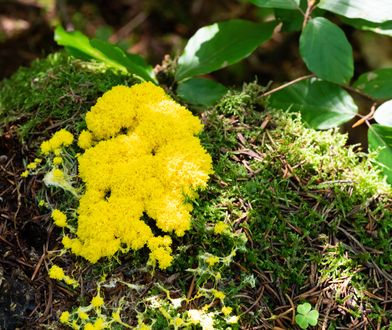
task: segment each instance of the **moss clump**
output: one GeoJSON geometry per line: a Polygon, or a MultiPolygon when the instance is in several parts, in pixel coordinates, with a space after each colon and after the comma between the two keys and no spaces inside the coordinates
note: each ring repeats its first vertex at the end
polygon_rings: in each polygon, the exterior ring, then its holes
{"type": "MultiPolygon", "coordinates": [[[[333,296],[359,320],[364,317],[358,309],[361,304],[367,308],[380,310],[383,306],[379,301],[367,297],[364,292],[382,291],[377,281],[389,281],[392,262],[392,230],[391,189],[375,165],[375,155],[369,155],[355,151],[354,146],[346,146],[347,137],[336,130],[318,131],[305,127],[299,116],[276,112],[265,114],[237,104],[239,96],[243,99],[248,86],[235,97],[229,95],[213,110],[208,113],[207,126],[203,138],[210,153],[214,156],[215,176],[208,192],[201,195],[202,200],[194,211],[198,220],[205,224],[212,219],[228,221],[247,234],[248,244],[239,264],[250,271],[248,275],[257,274],[256,288],[268,284],[269,289],[262,297],[269,308],[249,316],[248,323],[257,324],[257,319],[268,319],[281,304],[290,304],[285,295],[295,298],[312,288],[325,288],[333,281],[343,281],[349,279],[349,290],[341,293],[342,287],[338,285],[323,293],[319,292],[319,297],[333,296]],[[347,301],[352,294],[350,305],[347,301]]],[[[216,241],[202,247],[214,254],[225,250],[225,243],[216,241]]],[[[346,326],[350,321],[343,313],[333,323],[346,326]]],[[[237,271],[233,271],[227,279],[235,277],[237,271]]]]}
{"type": "Polygon", "coordinates": [[[34,61],[30,68],[21,68],[10,78],[0,82],[0,131],[7,123],[17,121],[20,125],[19,135],[23,140],[39,126],[40,130],[53,125],[55,121],[64,121],[68,124],[78,122],[94,103],[98,97],[113,86],[121,84],[130,85],[134,84],[134,79],[129,76],[123,75],[98,63],[80,61],[70,58],[64,53],[55,53],[46,58],[34,61]],[[44,128],[42,123],[47,123],[44,128]]]}

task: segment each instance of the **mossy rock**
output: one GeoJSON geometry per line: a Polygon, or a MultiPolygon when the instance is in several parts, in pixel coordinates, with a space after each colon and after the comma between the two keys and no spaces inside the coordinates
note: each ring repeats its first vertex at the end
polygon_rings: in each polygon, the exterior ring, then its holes
{"type": "MultiPolygon", "coordinates": [[[[225,301],[240,317],[240,327],[280,328],[293,328],[291,306],[307,301],[316,306],[321,315],[319,325],[324,323],[332,329],[339,326],[362,328],[370,325],[387,327],[391,325],[392,239],[392,191],[375,162],[375,155],[362,153],[357,146],[347,146],[347,137],[336,130],[316,131],[305,126],[298,115],[264,109],[262,100],[258,98],[261,87],[256,84],[247,84],[239,91],[230,91],[214,108],[206,109],[200,114],[206,128],[201,136],[202,143],[213,157],[215,174],[211,178],[208,190],[199,193],[199,199],[194,202],[193,229],[182,238],[176,239],[175,262],[165,273],[157,272],[150,280],[165,287],[171,292],[189,294],[192,277],[186,269],[193,269],[198,278],[195,285],[204,285],[198,256],[207,252],[212,255],[223,256],[230,254],[236,242],[223,235],[211,235],[211,226],[218,221],[225,221],[238,233],[247,238],[247,242],[236,254],[234,261],[220,270],[221,276],[219,287],[226,295],[225,301]],[[167,281],[172,275],[179,281],[167,281]]],[[[67,127],[77,133],[84,125],[83,116],[104,92],[117,84],[133,85],[134,79],[96,64],[69,59],[65,54],[59,53],[34,63],[31,68],[24,68],[0,85],[0,128],[7,135],[12,124],[17,127],[19,140],[29,141],[32,154],[25,154],[25,158],[33,158],[39,143],[60,127],[67,127]]],[[[145,285],[141,276],[134,275],[134,270],[142,268],[146,261],[142,251],[136,253],[126,265],[110,260],[105,260],[92,267],[76,258],[64,257],[64,263],[70,268],[82,269],[86,289],[82,298],[77,295],[65,295],[54,288],[55,310],[61,309],[61,305],[74,306],[88,300],[102,270],[111,278],[121,277],[145,285]]],[[[148,312],[150,319],[155,320],[154,329],[169,327],[167,319],[157,309],[148,312]]],[[[45,305],[37,307],[28,321],[36,325],[45,310],[45,305]]],[[[46,313],[45,324],[56,324],[57,315],[46,313]]],[[[134,325],[136,314],[131,311],[125,321],[134,325]]],[[[55,232],[51,237],[54,247],[61,246],[55,232]]],[[[145,295],[156,294],[156,287],[146,287],[145,295]]],[[[24,221],[14,209],[8,217],[15,215],[18,222],[24,221]]],[[[32,201],[25,205],[34,208],[34,194],[27,194],[32,201]]],[[[20,174],[23,165],[19,162],[15,167],[15,174],[20,174]]],[[[191,308],[199,308],[202,302],[195,300],[191,308]]],[[[217,322],[217,329],[226,329],[226,324],[217,322]]],[[[134,300],[127,308],[136,309],[134,300]]],[[[46,218],[46,226],[50,228],[50,221],[46,218]]]]}
{"type": "Polygon", "coordinates": [[[33,62],[30,68],[21,68],[9,79],[0,82],[0,116],[1,130],[8,123],[17,122],[19,127],[19,135],[22,140],[32,135],[42,135],[42,128],[48,131],[55,122],[62,122],[64,126],[80,122],[84,115],[95,102],[98,97],[113,86],[122,84],[131,85],[136,81],[132,78],[110,69],[99,63],[87,62],[71,59],[64,53],[55,53],[42,60],[37,60],[33,62]]]}

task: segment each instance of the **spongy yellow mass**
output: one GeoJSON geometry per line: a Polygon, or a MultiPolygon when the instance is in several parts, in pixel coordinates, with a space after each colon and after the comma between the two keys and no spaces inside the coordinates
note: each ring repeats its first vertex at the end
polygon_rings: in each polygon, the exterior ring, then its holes
{"type": "Polygon", "coordinates": [[[149,257],[163,269],[172,263],[170,236],[154,236],[151,229],[143,220],[143,213],[155,220],[157,226],[164,233],[173,233],[181,237],[190,227],[192,205],[185,202],[186,198],[194,198],[196,189],[205,188],[209,176],[212,172],[212,163],[210,155],[203,149],[197,136],[202,131],[202,125],[197,117],[193,116],[188,110],[174,101],[160,88],[151,83],[143,83],[130,87],[116,86],[102,96],[86,115],[87,129],[79,139],[79,145],[87,150],[78,157],[80,178],[85,182],[85,193],[79,200],[77,238],[66,238],[66,245],[76,254],[84,257],[93,263],[102,257],[111,256],[121,248],[137,250],[147,245],[151,252],[149,257]],[[90,147],[92,140],[95,144],[90,147]]]}

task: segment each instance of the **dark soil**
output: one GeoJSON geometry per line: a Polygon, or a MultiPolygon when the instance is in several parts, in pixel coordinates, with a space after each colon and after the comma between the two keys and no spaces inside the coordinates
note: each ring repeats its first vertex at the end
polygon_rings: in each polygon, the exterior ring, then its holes
{"type": "Polygon", "coordinates": [[[35,323],[46,318],[51,312],[43,303],[52,300],[52,284],[48,281],[42,256],[48,246],[50,235],[50,229],[45,221],[45,216],[40,214],[34,203],[35,193],[40,184],[34,178],[25,181],[20,178],[20,174],[24,169],[23,159],[27,159],[29,151],[26,146],[21,145],[16,136],[15,126],[10,126],[0,138],[0,253],[0,312],[0,329],[5,330],[34,328],[35,323]],[[33,315],[41,315],[40,320],[34,320],[29,317],[33,315]]]}

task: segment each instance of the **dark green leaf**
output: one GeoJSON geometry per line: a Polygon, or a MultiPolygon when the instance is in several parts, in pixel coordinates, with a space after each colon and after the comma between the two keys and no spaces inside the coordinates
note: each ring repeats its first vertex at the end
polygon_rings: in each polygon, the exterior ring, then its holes
{"type": "Polygon", "coordinates": [[[380,24],[381,23],[376,23],[372,22],[362,19],[350,19],[343,17],[341,17],[342,21],[347,24],[351,25],[357,29],[365,30],[374,32],[375,33],[390,36],[392,36],[392,20],[387,21],[380,24]]]}
{"type": "Polygon", "coordinates": [[[209,79],[201,78],[192,78],[178,84],[177,93],[179,97],[180,97],[190,104],[206,106],[210,106],[217,102],[222,96],[226,94],[227,88],[223,85],[219,83],[209,79]]]}
{"type": "Polygon", "coordinates": [[[175,78],[179,81],[197,75],[208,73],[220,69],[237,62],[248,56],[262,43],[271,37],[273,30],[277,23],[273,22],[259,24],[244,20],[235,19],[228,21],[214,24],[199,29],[195,34],[188,42],[183,53],[178,60],[178,67],[175,78]]]}
{"type": "Polygon", "coordinates": [[[391,20],[392,6],[392,1],[388,0],[376,0],[378,1],[370,0],[321,0],[318,6],[321,8],[335,13],[349,18],[359,18],[367,20],[373,22],[377,23],[381,23],[386,21],[391,20]]]}
{"type": "Polygon", "coordinates": [[[351,46],[344,33],[339,27],[323,17],[316,17],[308,22],[300,37],[300,49],[301,55],[308,68],[319,77],[325,80],[337,83],[345,83],[349,81],[353,75],[353,58],[351,46]]]}
{"type": "Polygon", "coordinates": [[[58,26],[55,31],[55,41],[60,45],[64,46],[69,52],[73,56],[87,60],[95,59],[104,63],[109,66],[113,67],[122,71],[134,74],[147,81],[154,81],[152,73],[152,68],[145,64],[144,60],[140,56],[132,54],[126,54],[122,49],[102,40],[97,39],[93,39],[90,41],[88,37],[78,31],[72,32],[67,32],[60,26],[58,26]]]}
{"type": "Polygon", "coordinates": [[[293,9],[298,9],[299,7],[300,0],[249,0],[249,2],[250,2],[257,6],[267,8],[274,8],[293,9]]]}
{"type": "Polygon", "coordinates": [[[379,153],[377,159],[381,164],[384,173],[387,177],[387,181],[392,185],[392,127],[383,126],[381,125],[375,124],[370,126],[368,133],[369,150],[374,151],[381,147],[382,149],[379,153]]]}
{"type": "Polygon", "coordinates": [[[377,99],[387,99],[392,98],[392,68],[384,68],[362,74],[354,84],[354,87],[377,99]]]}
{"type": "Polygon", "coordinates": [[[392,127],[392,100],[389,100],[378,107],[374,114],[374,118],[376,122],[382,125],[392,127]]]}
{"type": "Polygon", "coordinates": [[[275,108],[287,111],[300,112],[304,121],[312,127],[316,129],[327,129],[336,127],[348,121],[354,117],[359,110],[350,95],[345,90],[334,84],[316,79],[309,79],[288,87],[271,95],[270,100],[270,104],[275,108]]]}

